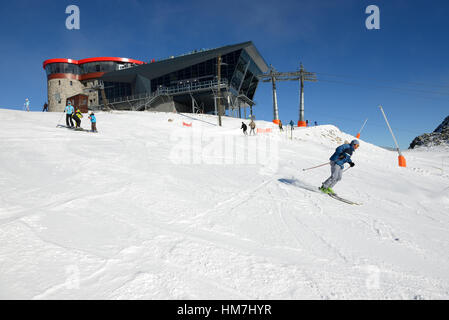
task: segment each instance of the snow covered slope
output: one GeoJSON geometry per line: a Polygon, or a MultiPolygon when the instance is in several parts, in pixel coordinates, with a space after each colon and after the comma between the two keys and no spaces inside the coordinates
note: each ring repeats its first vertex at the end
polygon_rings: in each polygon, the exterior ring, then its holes
{"type": "MultiPolygon", "coordinates": [[[[241,120],[224,118],[222,128],[216,127],[216,117],[161,113],[129,112],[97,113],[99,134],[55,128],[62,114],[0,110],[0,298],[25,299],[377,299],[449,299],[449,150],[405,151],[408,168],[398,168],[396,154],[363,141],[353,157],[356,166],[344,173],[343,179],[334,189],[341,196],[363,204],[359,206],[345,204],[315,191],[329,175],[329,166],[307,171],[301,169],[325,163],[338,145],[354,138],[331,125],[296,129],[291,140],[268,122],[257,121],[258,128],[273,128],[273,132],[246,137],[240,131],[241,120]]],[[[82,127],[90,127],[85,117],[82,127]]]]}

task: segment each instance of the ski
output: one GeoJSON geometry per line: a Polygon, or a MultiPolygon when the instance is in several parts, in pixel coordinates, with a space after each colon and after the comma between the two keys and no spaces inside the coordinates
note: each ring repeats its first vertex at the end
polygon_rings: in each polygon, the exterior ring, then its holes
{"type": "Polygon", "coordinates": [[[96,131],[94,132],[94,131],[82,128],[75,128],[72,130],[77,131],[81,131],[85,132],[94,133],[98,133],[98,131],[96,131]]]}
{"type": "Polygon", "coordinates": [[[319,192],[323,194],[326,194],[335,199],[346,203],[348,204],[355,205],[362,205],[361,203],[357,203],[350,200],[348,200],[339,196],[335,193],[326,193],[322,191],[321,190],[319,186],[318,188],[319,192]]]}
{"type": "Polygon", "coordinates": [[[81,131],[94,133],[98,133],[98,131],[94,131],[82,128],[78,128],[66,126],[67,125],[58,124],[57,127],[61,128],[65,128],[76,131],[81,131]]]}
{"type": "Polygon", "coordinates": [[[357,203],[343,198],[339,196],[336,194],[329,193],[328,195],[333,198],[337,200],[341,201],[348,204],[355,205],[362,205],[361,203],[357,203]]]}
{"type": "Polygon", "coordinates": [[[58,124],[57,127],[70,129],[74,129],[74,127],[66,126],[67,125],[58,124]]]}
{"type": "MultiPolygon", "coordinates": [[[[319,187],[317,188],[313,186],[292,178],[293,179],[279,179],[278,181],[283,183],[289,185],[297,187],[313,192],[319,193],[325,195],[327,194],[323,192],[322,192],[319,187]]],[[[362,205],[361,203],[357,203],[340,197],[336,194],[332,194],[328,193],[329,196],[337,200],[353,205],[362,205]]]]}
{"type": "Polygon", "coordinates": [[[285,184],[297,187],[308,190],[309,191],[320,193],[322,192],[318,190],[317,190],[315,186],[302,182],[296,179],[292,178],[293,179],[279,179],[278,181],[285,184]]]}

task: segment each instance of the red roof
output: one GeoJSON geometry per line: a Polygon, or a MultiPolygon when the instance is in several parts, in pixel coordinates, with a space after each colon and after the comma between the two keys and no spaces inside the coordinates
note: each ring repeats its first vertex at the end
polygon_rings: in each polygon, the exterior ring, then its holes
{"type": "Polygon", "coordinates": [[[45,60],[43,63],[44,70],[47,64],[58,63],[69,63],[73,64],[80,65],[91,62],[102,62],[104,61],[121,62],[139,64],[144,64],[144,62],[138,60],[126,58],[114,57],[97,57],[93,58],[89,58],[80,60],[66,59],[59,59],[61,58],[45,60]]]}

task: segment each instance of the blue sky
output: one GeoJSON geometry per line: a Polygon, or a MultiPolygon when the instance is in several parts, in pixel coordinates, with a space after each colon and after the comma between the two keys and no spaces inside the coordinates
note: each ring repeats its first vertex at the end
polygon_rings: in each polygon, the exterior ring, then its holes
{"type": "MultiPolygon", "coordinates": [[[[99,56],[129,57],[146,61],[184,53],[198,48],[210,48],[252,40],[268,64],[272,64],[279,71],[295,71],[301,60],[306,69],[317,73],[319,82],[305,84],[305,117],[311,122],[336,125],[345,132],[356,134],[367,117],[368,121],[361,138],[378,145],[393,146],[393,142],[378,107],[382,104],[402,149],[406,148],[416,135],[434,130],[449,113],[449,2],[445,0],[422,1],[418,0],[357,0],[233,1],[140,1],[136,0],[82,1],[16,1],[2,3],[2,18],[0,22],[0,66],[2,71],[0,107],[21,108],[26,97],[30,98],[33,110],[40,110],[46,99],[46,77],[41,62],[51,58],[67,58],[80,59],[99,56]],[[81,13],[81,30],[67,30],[65,8],[72,4],[79,6],[81,13]],[[380,30],[367,30],[365,8],[372,3],[380,8],[380,30]]],[[[297,82],[281,82],[278,86],[278,98],[280,117],[284,123],[298,120],[299,87],[297,82]]],[[[257,119],[272,120],[272,106],[271,87],[269,83],[260,83],[255,98],[257,119]]]]}

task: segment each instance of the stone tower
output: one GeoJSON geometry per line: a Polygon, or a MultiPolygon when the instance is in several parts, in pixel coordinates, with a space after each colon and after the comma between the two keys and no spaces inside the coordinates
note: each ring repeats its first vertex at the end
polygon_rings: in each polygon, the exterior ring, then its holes
{"type": "Polygon", "coordinates": [[[48,110],[52,112],[63,112],[68,98],[80,94],[88,95],[88,106],[89,108],[100,104],[98,90],[91,88],[98,84],[99,80],[105,73],[119,70],[142,64],[145,62],[126,58],[106,57],[101,57],[97,58],[90,58],[81,60],[65,59],[52,59],[44,61],[43,66],[47,75],[48,99],[48,110]]]}
{"type": "Polygon", "coordinates": [[[79,80],[73,79],[59,78],[54,79],[48,79],[47,83],[48,87],[48,110],[51,112],[63,112],[66,105],[66,99],[77,94],[85,93],[83,92],[84,86],[79,80]]]}

